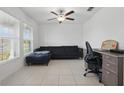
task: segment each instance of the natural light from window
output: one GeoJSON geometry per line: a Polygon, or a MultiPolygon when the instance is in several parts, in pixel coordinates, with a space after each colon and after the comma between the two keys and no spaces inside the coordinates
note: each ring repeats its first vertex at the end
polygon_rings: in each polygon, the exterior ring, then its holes
{"type": "Polygon", "coordinates": [[[19,56],[19,21],[13,17],[2,11],[0,11],[0,61],[5,61],[11,59],[12,59],[19,56]]]}
{"type": "Polygon", "coordinates": [[[23,33],[24,45],[23,43],[24,47],[24,54],[26,54],[32,51],[33,47],[33,42],[32,31],[32,27],[26,24],[24,24],[24,29],[23,33]]]}

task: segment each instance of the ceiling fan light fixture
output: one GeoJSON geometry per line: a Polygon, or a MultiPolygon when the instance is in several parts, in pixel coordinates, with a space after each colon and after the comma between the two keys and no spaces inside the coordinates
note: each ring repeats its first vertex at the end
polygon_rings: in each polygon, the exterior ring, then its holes
{"type": "Polygon", "coordinates": [[[65,19],[65,17],[63,16],[58,16],[57,20],[60,22],[61,21],[62,23],[65,19]]]}

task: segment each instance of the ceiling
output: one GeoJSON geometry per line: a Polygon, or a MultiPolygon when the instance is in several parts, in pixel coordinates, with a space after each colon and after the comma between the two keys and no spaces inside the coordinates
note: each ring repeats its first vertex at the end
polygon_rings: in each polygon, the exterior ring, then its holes
{"type": "Polygon", "coordinates": [[[12,16],[11,16],[4,12],[0,10],[0,25],[1,23],[0,27],[1,26],[13,27],[17,25],[18,25],[19,21],[15,18],[12,16]]]}
{"type": "Polygon", "coordinates": [[[72,10],[76,13],[74,13],[72,14],[67,17],[71,17],[75,19],[74,21],[70,21],[66,20],[62,23],[83,23],[85,22],[90,18],[99,10],[101,9],[99,8],[98,7],[93,9],[94,10],[89,12],[87,11],[88,7],[22,7],[19,9],[22,9],[22,11],[34,20],[39,24],[45,24],[50,23],[54,24],[53,23],[57,24],[59,22],[56,20],[48,21],[48,19],[57,17],[51,13],[49,12],[53,11],[58,12],[59,9],[61,9],[65,11],[66,14],[68,12],[72,10]]]}

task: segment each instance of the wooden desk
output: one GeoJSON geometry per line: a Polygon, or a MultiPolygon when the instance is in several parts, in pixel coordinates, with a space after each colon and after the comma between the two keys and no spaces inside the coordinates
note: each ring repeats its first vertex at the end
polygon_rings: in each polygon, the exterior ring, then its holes
{"type": "Polygon", "coordinates": [[[113,53],[108,51],[104,51],[96,49],[94,49],[94,51],[101,54],[102,56],[102,81],[104,85],[112,86],[123,85],[124,84],[123,81],[123,68],[124,54],[113,53]]]}

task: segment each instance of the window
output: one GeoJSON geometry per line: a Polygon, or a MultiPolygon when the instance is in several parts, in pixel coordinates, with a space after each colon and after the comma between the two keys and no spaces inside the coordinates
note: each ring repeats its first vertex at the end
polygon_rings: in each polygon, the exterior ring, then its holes
{"type": "Polygon", "coordinates": [[[23,34],[24,44],[24,54],[26,54],[32,51],[33,49],[33,42],[32,31],[32,27],[28,26],[30,25],[24,24],[24,30],[23,34]]]}
{"type": "Polygon", "coordinates": [[[19,21],[11,16],[2,11],[0,11],[0,61],[2,61],[14,58],[19,56],[19,21]]]}

